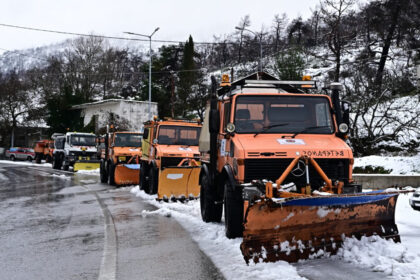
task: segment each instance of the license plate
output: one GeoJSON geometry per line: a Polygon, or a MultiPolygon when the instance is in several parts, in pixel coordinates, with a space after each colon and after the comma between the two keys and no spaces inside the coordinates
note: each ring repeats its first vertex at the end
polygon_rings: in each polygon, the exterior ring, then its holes
{"type": "Polygon", "coordinates": [[[119,157],[118,157],[120,161],[125,161],[126,159],[126,157],[125,156],[121,156],[119,157]]]}

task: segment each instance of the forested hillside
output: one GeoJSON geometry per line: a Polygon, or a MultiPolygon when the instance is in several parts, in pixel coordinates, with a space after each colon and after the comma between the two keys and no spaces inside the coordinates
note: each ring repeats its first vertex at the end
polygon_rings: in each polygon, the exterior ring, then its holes
{"type": "MultiPolygon", "coordinates": [[[[322,0],[318,6],[314,7],[311,18],[290,18],[285,14],[275,14],[270,24],[258,30],[249,30],[253,18],[244,14],[228,34],[215,34],[211,42],[195,42],[191,36],[180,43],[153,44],[160,47],[154,49],[152,55],[152,101],[158,102],[159,117],[202,118],[208,94],[210,75],[231,74],[235,79],[259,70],[259,66],[265,71],[282,79],[300,79],[303,74],[310,74],[320,87],[332,81],[338,81],[344,84],[343,98],[352,103],[351,143],[360,155],[376,154],[381,152],[416,153],[419,147],[420,125],[419,84],[416,79],[416,65],[420,64],[420,2],[415,0],[376,0],[361,4],[351,0],[322,0]],[[260,60],[260,46],[263,54],[260,60]]],[[[14,127],[29,123],[49,125],[51,132],[62,131],[66,128],[77,130],[84,129],[76,111],[69,111],[70,106],[92,101],[113,98],[127,98],[139,100],[148,100],[148,51],[98,37],[87,36],[65,41],[61,44],[22,51],[6,52],[0,56],[0,133],[4,136],[11,133],[14,127]]],[[[4,147],[10,143],[0,143],[4,147]]]]}

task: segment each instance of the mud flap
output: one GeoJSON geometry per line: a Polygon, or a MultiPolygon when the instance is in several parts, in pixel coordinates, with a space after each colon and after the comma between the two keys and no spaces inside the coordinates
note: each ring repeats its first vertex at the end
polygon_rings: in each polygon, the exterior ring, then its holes
{"type": "Polygon", "coordinates": [[[74,171],[83,170],[94,170],[100,168],[100,163],[98,162],[75,162],[73,168],[74,171]]]}
{"type": "Polygon", "coordinates": [[[114,181],[115,180],[115,185],[124,185],[139,184],[139,182],[140,164],[120,164],[115,167],[114,181]]]}
{"type": "Polygon", "coordinates": [[[169,167],[164,169],[160,171],[159,177],[158,192],[158,199],[169,200],[167,199],[175,200],[182,200],[188,198],[198,198],[200,191],[199,182],[199,178],[201,167],[199,166],[180,166],[176,167],[169,167]]]}
{"type": "Polygon", "coordinates": [[[358,195],[350,196],[342,195],[285,200],[273,199],[263,199],[248,207],[245,214],[243,241],[240,248],[247,263],[251,260],[255,262],[273,262],[279,260],[284,260],[290,262],[295,262],[301,259],[314,258],[319,253],[326,252],[335,253],[342,243],[345,237],[353,237],[360,238],[364,236],[378,235],[384,238],[392,239],[396,242],[401,242],[395,222],[395,208],[398,194],[379,194],[377,195],[358,195]]]}

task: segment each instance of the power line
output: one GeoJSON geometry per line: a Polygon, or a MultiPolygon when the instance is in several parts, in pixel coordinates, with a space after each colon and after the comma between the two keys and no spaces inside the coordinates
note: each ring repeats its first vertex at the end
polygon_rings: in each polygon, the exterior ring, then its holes
{"type": "MultiPolygon", "coordinates": [[[[66,35],[70,35],[86,37],[98,38],[118,40],[135,41],[145,42],[149,42],[149,39],[134,38],[130,38],[114,36],[98,35],[73,32],[62,31],[56,30],[44,29],[32,27],[22,26],[0,23],[0,26],[11,28],[33,31],[52,33],[66,35]]],[[[152,40],[152,42],[159,43],[170,43],[183,44],[187,41],[167,40],[152,40]]],[[[194,42],[194,44],[212,45],[213,44],[235,44],[235,42],[231,42],[225,41],[227,42],[194,42]]]]}

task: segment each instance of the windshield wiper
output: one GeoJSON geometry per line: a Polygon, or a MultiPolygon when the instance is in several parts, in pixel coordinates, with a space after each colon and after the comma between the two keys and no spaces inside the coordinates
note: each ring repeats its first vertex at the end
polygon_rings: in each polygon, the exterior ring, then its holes
{"type": "MultiPolygon", "coordinates": [[[[294,133],[291,137],[291,138],[295,138],[298,134],[304,133],[314,129],[321,128],[330,128],[330,126],[314,126],[310,127],[307,127],[304,129],[298,132],[294,133]]],[[[281,137],[283,138],[286,136],[281,137]]]]}
{"type": "Polygon", "coordinates": [[[276,127],[279,127],[288,125],[290,123],[278,123],[280,124],[275,124],[267,126],[264,126],[263,129],[256,133],[255,133],[254,137],[255,137],[259,134],[265,132],[269,129],[276,127]]]}

